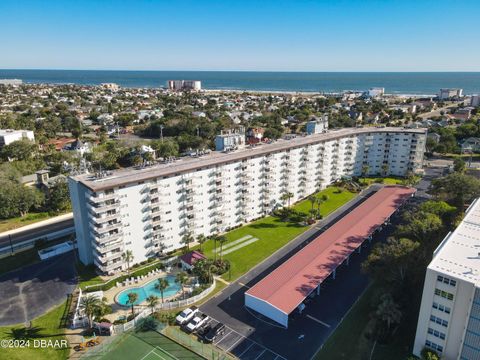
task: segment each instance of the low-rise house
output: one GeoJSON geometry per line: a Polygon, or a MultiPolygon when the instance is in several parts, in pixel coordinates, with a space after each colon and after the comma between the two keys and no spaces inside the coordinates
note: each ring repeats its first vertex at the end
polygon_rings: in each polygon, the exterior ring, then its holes
{"type": "Polygon", "coordinates": [[[70,143],[63,148],[63,150],[68,151],[73,151],[77,153],[80,157],[83,157],[85,153],[90,153],[92,149],[92,147],[90,143],[81,141],[80,139],[75,140],[75,141],[70,143]]]}
{"type": "Polygon", "coordinates": [[[471,137],[466,139],[461,143],[461,146],[462,152],[480,152],[480,138],[475,137],[471,137]]]}
{"type": "Polygon", "coordinates": [[[207,257],[200,252],[195,250],[185,254],[180,257],[180,261],[182,269],[185,270],[191,270],[196,262],[201,260],[205,260],[206,258],[207,257]]]}

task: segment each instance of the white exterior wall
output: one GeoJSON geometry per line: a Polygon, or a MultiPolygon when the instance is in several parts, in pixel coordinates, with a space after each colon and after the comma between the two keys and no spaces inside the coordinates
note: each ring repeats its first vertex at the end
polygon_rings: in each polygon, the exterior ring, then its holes
{"type": "Polygon", "coordinates": [[[104,272],[113,272],[125,266],[120,255],[126,250],[132,250],[134,257],[133,263],[137,263],[155,255],[163,249],[169,251],[182,247],[181,239],[188,232],[195,236],[202,234],[208,236],[215,233],[220,233],[268,214],[281,204],[280,197],[284,192],[292,192],[291,203],[300,200],[345,176],[360,176],[363,164],[369,164],[369,174],[380,174],[381,165],[385,160],[389,165],[389,174],[404,175],[408,172],[421,170],[426,134],[402,133],[372,133],[368,135],[351,135],[333,140],[329,140],[236,161],[190,172],[117,187],[109,189],[118,203],[108,206],[99,201],[105,192],[94,193],[79,182],[70,180],[71,192],[76,224],[84,224],[76,227],[80,257],[85,264],[95,262],[104,272]],[[102,233],[108,230],[112,237],[111,241],[104,238],[95,240],[92,230],[96,229],[106,221],[110,221],[110,228],[100,227],[102,233]],[[415,155],[410,160],[411,144],[414,137],[419,138],[414,150],[415,155]],[[105,205],[108,211],[117,212],[106,219],[102,209],[105,205]],[[99,209],[92,205],[78,204],[96,199],[99,209]],[[386,153],[386,138],[391,143],[390,152],[386,153]],[[108,244],[108,251],[98,241],[108,244]],[[95,212],[99,214],[100,218],[94,217],[95,212]],[[91,224],[87,229],[85,223],[91,224]]]}
{"type": "Polygon", "coordinates": [[[250,308],[267,317],[273,320],[288,329],[288,315],[272,305],[249,294],[245,293],[245,305],[250,308]]]}
{"type": "Polygon", "coordinates": [[[34,132],[30,130],[1,130],[0,128],[0,146],[8,145],[12,143],[13,142],[18,141],[23,139],[27,139],[31,141],[34,141],[34,132]]]}

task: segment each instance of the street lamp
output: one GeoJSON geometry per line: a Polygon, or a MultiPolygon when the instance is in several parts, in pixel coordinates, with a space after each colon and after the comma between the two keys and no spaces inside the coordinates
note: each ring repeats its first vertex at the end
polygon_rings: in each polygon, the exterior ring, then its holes
{"type": "Polygon", "coordinates": [[[160,125],[160,136],[162,143],[163,141],[163,130],[164,126],[162,125],[160,125]]]}

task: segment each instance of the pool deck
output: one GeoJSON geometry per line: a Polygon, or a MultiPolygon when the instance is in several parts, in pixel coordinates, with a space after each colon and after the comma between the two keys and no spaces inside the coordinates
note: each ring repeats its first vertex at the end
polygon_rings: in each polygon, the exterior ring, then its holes
{"type": "MultiPolygon", "coordinates": [[[[105,315],[105,318],[113,322],[121,316],[128,316],[131,312],[131,307],[127,307],[119,304],[116,302],[116,298],[119,293],[125,290],[141,287],[146,284],[156,279],[167,276],[176,276],[180,269],[172,269],[173,271],[169,273],[163,272],[158,273],[141,280],[137,283],[127,286],[114,287],[104,292],[104,296],[107,300],[107,302],[112,308],[112,314],[105,315]]],[[[136,313],[142,310],[148,306],[144,303],[137,305],[135,305],[136,313]]],[[[174,296],[166,297],[163,299],[168,300],[174,296]]]]}

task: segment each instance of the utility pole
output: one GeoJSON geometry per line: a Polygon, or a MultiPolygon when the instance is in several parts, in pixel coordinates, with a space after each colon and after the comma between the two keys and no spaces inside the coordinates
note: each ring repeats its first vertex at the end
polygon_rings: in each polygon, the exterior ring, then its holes
{"type": "Polygon", "coordinates": [[[163,130],[164,126],[162,125],[160,125],[160,134],[161,142],[163,142],[163,130]]]}

